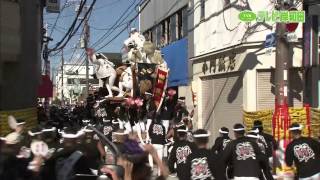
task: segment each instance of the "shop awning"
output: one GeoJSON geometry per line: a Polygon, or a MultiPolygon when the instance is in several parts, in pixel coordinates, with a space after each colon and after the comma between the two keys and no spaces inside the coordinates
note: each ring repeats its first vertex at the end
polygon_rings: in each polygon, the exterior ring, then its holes
{"type": "Polygon", "coordinates": [[[187,46],[188,42],[186,38],[185,38],[178,41],[172,43],[162,48],[161,51],[163,54],[164,58],[167,63],[170,70],[169,74],[168,83],[168,87],[179,86],[184,86],[188,85],[188,50],[187,46]]]}

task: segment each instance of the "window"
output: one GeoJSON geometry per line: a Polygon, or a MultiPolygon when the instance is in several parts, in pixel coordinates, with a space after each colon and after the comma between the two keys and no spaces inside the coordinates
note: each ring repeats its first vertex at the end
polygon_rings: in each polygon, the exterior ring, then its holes
{"type": "Polygon", "coordinates": [[[74,84],[74,79],[69,79],[68,77],[67,82],[67,84],[74,84]]]}
{"type": "Polygon", "coordinates": [[[177,40],[177,31],[176,29],[177,27],[176,22],[177,24],[176,15],[174,15],[170,17],[170,42],[173,42],[177,40]]]}
{"type": "Polygon", "coordinates": [[[155,44],[157,44],[157,40],[156,42],[157,38],[156,27],[153,27],[152,32],[152,42],[155,44]]]}
{"type": "Polygon", "coordinates": [[[178,25],[177,23],[178,29],[177,27],[178,33],[178,39],[181,39],[182,37],[182,11],[180,11],[177,13],[178,25]]]}
{"type": "Polygon", "coordinates": [[[167,43],[167,38],[166,33],[167,35],[166,30],[166,22],[164,21],[162,21],[161,26],[162,31],[161,32],[161,38],[162,42],[161,42],[163,46],[162,47],[166,45],[167,43]]]}
{"type": "Polygon", "coordinates": [[[171,41],[171,29],[170,24],[171,26],[170,22],[170,18],[169,17],[166,21],[166,25],[167,29],[166,34],[167,32],[167,43],[170,43],[171,41]]]}
{"type": "Polygon", "coordinates": [[[157,44],[156,42],[157,47],[160,47],[162,35],[162,28],[160,23],[159,26],[158,24],[156,29],[157,33],[157,44]]]}
{"type": "Polygon", "coordinates": [[[182,37],[186,37],[188,33],[188,12],[187,7],[186,7],[182,9],[182,37]]]}
{"type": "Polygon", "coordinates": [[[203,20],[205,17],[205,0],[200,0],[200,5],[201,9],[200,16],[200,20],[203,20]]]}

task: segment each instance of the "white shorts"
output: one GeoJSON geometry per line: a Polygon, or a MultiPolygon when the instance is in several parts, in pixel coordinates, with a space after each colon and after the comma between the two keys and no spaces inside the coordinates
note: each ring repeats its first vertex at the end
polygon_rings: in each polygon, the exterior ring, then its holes
{"type": "Polygon", "coordinates": [[[310,177],[304,178],[299,178],[299,180],[320,180],[320,173],[318,173],[310,177]]]}

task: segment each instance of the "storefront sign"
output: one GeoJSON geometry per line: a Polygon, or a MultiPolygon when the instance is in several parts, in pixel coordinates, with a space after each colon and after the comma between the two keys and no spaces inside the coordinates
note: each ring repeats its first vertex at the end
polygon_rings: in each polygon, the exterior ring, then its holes
{"type": "Polygon", "coordinates": [[[210,73],[227,72],[232,71],[235,69],[236,63],[236,58],[235,60],[236,54],[233,54],[229,56],[221,56],[215,59],[210,60],[209,63],[209,67],[207,61],[204,62],[202,66],[202,70],[203,74],[210,73]]]}
{"type": "Polygon", "coordinates": [[[305,11],[276,11],[276,10],[271,12],[265,11],[260,11],[256,12],[250,11],[241,11],[238,16],[240,21],[247,22],[257,21],[258,22],[268,22],[287,23],[304,23],[305,21],[305,11]]]}

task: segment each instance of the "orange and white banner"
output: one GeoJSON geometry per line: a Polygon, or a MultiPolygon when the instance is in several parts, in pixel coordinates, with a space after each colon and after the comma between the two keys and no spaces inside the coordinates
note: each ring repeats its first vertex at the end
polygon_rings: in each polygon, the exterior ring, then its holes
{"type": "Polygon", "coordinates": [[[167,86],[168,76],[168,70],[164,69],[158,69],[157,72],[156,83],[155,81],[153,96],[155,104],[157,106],[157,110],[158,112],[160,108],[163,101],[163,100],[167,86]]]}

